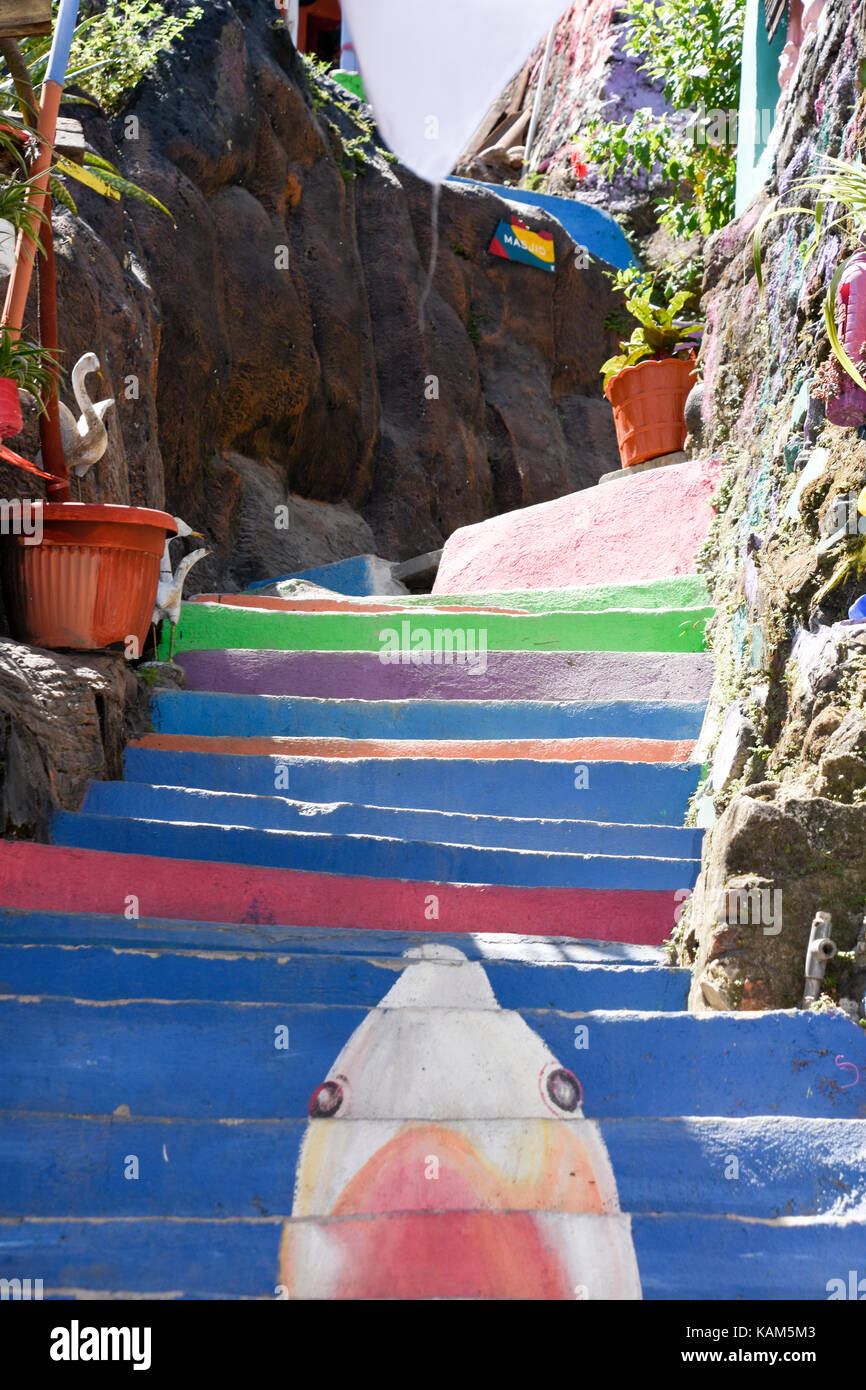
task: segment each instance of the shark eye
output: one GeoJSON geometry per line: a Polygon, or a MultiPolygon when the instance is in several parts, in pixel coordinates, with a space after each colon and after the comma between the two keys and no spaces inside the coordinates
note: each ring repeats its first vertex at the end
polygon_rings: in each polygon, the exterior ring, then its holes
{"type": "Polygon", "coordinates": [[[344,1097],[343,1090],[338,1081],[328,1080],[319,1085],[311,1095],[308,1108],[310,1117],[315,1118],[329,1118],[336,1114],[343,1102],[344,1097]]]}
{"type": "Polygon", "coordinates": [[[542,1075],[541,1082],[543,1099],[558,1110],[573,1114],[582,1103],[582,1091],[579,1080],[568,1069],[556,1067],[542,1075]]]}

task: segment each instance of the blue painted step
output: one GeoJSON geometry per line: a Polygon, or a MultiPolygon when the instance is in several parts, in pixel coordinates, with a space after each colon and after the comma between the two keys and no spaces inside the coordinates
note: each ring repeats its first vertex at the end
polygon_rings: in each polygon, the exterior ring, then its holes
{"type": "Polygon", "coordinates": [[[357,738],[428,739],[529,739],[581,737],[630,737],[665,740],[697,739],[703,719],[705,702],[622,701],[599,703],[566,703],[466,700],[404,700],[386,701],[340,700],[159,690],[152,695],[153,725],[158,732],[199,736],[319,736],[357,738]]]}
{"type": "MultiPolygon", "coordinates": [[[[114,945],[121,946],[215,947],[227,951],[288,951],[294,956],[340,955],[347,959],[383,957],[405,967],[402,955],[408,950],[430,940],[429,933],[410,933],[388,930],[296,927],[265,923],[227,924],[160,919],[138,919],[96,914],[32,912],[28,910],[0,907],[0,940],[16,944],[114,945]]],[[[530,969],[538,965],[607,964],[652,970],[667,964],[664,949],[645,945],[504,933],[436,933],[436,943],[460,949],[468,959],[486,964],[512,961],[530,969]]]]}
{"type": "Polygon", "coordinates": [[[61,846],[186,859],[423,882],[478,883],[533,887],[581,887],[599,889],[672,890],[693,888],[701,861],[625,856],[572,854],[464,846],[366,836],[280,831],[58,812],[51,821],[54,843],[61,846]]]}
{"type": "MultiPolygon", "coordinates": [[[[117,946],[81,945],[74,952],[57,945],[18,945],[0,942],[0,994],[53,996],[96,1000],[143,999],[313,1003],[326,1004],[339,997],[341,1003],[375,1008],[407,963],[396,953],[373,960],[334,955],[254,954],[248,947],[243,956],[202,947],[143,951],[140,946],[120,950],[117,946]]],[[[664,1011],[685,1009],[691,976],[688,970],[570,963],[529,965],[513,960],[485,962],[485,971],[502,1008],[530,1007],[572,1010],[636,1008],[664,1011]]]]}
{"type": "Polygon", "coordinates": [[[604,762],[573,763],[516,759],[478,761],[455,759],[328,759],[170,752],[146,747],[128,747],[125,758],[126,777],[131,781],[269,796],[278,790],[297,800],[332,801],[497,815],[592,820],[632,824],[683,825],[689,800],[700,780],[700,767],[665,764],[604,762]]]}
{"type": "MultiPolygon", "coordinates": [[[[0,1216],[87,1217],[160,1217],[182,1211],[194,1218],[272,1216],[291,1212],[295,1164],[307,1125],[306,1119],[235,1122],[176,1120],[171,1123],[125,1117],[73,1117],[6,1113],[0,1116],[0,1216]],[[139,1180],[124,1178],[125,1157],[132,1152],[139,1157],[139,1180]],[[58,1170],[57,1153],[64,1154],[64,1165],[58,1170]]],[[[633,1213],[675,1212],[709,1216],[730,1214],[765,1219],[856,1212],[862,1180],[862,1158],[866,1148],[866,1121],[816,1120],[764,1117],[749,1119],[604,1120],[600,1127],[615,1171],[621,1210],[633,1213]]],[[[506,1134],[510,1121],[488,1121],[488,1132],[506,1134]]],[[[453,1129],[471,1131],[471,1125],[454,1121],[453,1129]]],[[[547,1122],[528,1119],[527,1129],[547,1122]]]]}
{"type": "Polygon", "coordinates": [[[639,826],[589,821],[486,816],[340,803],[311,803],[275,796],[264,797],[128,782],[93,782],[80,809],[88,814],[119,816],[267,829],[368,835],[455,844],[587,854],[632,855],[679,859],[700,859],[704,830],[672,826],[639,826]]]}
{"type": "MultiPolygon", "coordinates": [[[[300,1118],[307,1114],[308,1100],[369,1010],[358,1006],[236,1003],[92,1003],[30,998],[0,1001],[0,1029],[16,1043],[0,1074],[0,1109],[73,1114],[110,1114],[123,1105],[134,1115],[199,1118],[300,1118]],[[289,1029],[290,1049],[275,1048],[276,1029],[289,1029]]],[[[843,1015],[787,1012],[699,1017],[683,1013],[599,1012],[580,1014],[521,1008],[517,1012],[564,1064],[573,1068],[583,1086],[585,1115],[599,1117],[782,1114],[832,1118],[866,1117],[862,1086],[843,1090],[834,1060],[840,1054],[866,1072],[866,1036],[843,1015]]],[[[440,1008],[403,1009],[404,1027],[412,1029],[415,1043],[429,1033],[431,1066],[436,1066],[438,1031],[472,1027],[473,1010],[440,1008]]],[[[473,1096],[473,1113],[484,1119],[485,1094],[473,1096]]],[[[428,1118],[407,1113],[398,1119],[428,1118]]]]}
{"type": "MultiPolygon", "coordinates": [[[[47,1220],[0,1223],[0,1277],[17,1277],[23,1267],[45,1282],[45,1296],[69,1297],[73,1291],[110,1292],[118,1290],[138,1295],[161,1294],[176,1298],[217,1299],[249,1297],[275,1298],[283,1222],[276,1216],[254,1219],[201,1221],[103,1221],[47,1220]]],[[[836,1276],[846,1281],[849,1269],[864,1272],[864,1223],[841,1225],[829,1218],[818,1218],[795,1226],[759,1223],[736,1218],[669,1215],[637,1215],[630,1222],[644,1298],[683,1300],[826,1300],[829,1281],[836,1276]]],[[[613,1219],[551,1213],[544,1220],[572,1229],[579,1244],[581,1223],[613,1219]]],[[[507,1242],[511,1213],[497,1213],[495,1219],[507,1242]]],[[[424,1221],[439,1221],[439,1213],[425,1213],[424,1221]]]]}

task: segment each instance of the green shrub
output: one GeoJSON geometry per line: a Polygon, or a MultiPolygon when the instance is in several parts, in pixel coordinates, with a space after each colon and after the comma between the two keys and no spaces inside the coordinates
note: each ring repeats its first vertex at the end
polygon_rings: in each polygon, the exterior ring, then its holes
{"type": "Polygon", "coordinates": [[[655,200],[661,223],[676,237],[687,238],[699,231],[705,235],[726,225],[734,215],[736,156],[736,114],[738,110],[742,38],[746,0],[627,0],[624,9],[631,22],[625,50],[644,59],[640,69],[663,83],[665,99],[674,114],[655,116],[647,107],[637,111],[629,122],[594,121],[590,126],[590,140],[581,139],[586,158],[601,166],[609,178],[618,167],[629,173],[659,173],[672,192],[662,194],[655,200]]]}
{"type": "Polygon", "coordinates": [[[70,75],[96,98],[108,113],[118,111],[125,97],[151,68],[159,57],[203,12],[199,6],[192,6],[183,16],[167,14],[159,0],[111,0],[106,8],[87,17],[77,31],[70,58],[70,75]]]}

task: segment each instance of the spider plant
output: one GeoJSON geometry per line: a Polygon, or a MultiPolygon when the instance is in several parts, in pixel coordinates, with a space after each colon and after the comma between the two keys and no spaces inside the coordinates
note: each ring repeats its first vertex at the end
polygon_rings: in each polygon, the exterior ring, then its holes
{"type": "MultiPolygon", "coordinates": [[[[814,174],[796,181],[791,188],[795,195],[815,194],[815,207],[795,205],[778,206],[778,197],[770,202],[756,225],[751,236],[753,261],[759,290],[763,291],[761,246],[764,230],[771,219],[802,214],[813,218],[812,232],[802,249],[804,263],[808,262],[823,237],[838,228],[849,239],[862,239],[866,233],[866,170],[860,162],[851,162],[827,156],[822,167],[814,174]],[[836,214],[831,218],[826,217],[829,208],[836,214]]],[[[854,255],[848,257],[837,266],[829,284],[824,303],[824,317],[829,341],[833,353],[846,373],[862,390],[866,391],[866,381],[857,365],[849,356],[839,338],[835,315],[836,297],[840,282],[853,259],[854,255]]]]}
{"type": "Polygon", "coordinates": [[[0,378],[14,379],[19,389],[29,392],[35,399],[41,411],[44,411],[44,400],[54,386],[55,374],[60,368],[56,353],[37,344],[22,336],[16,337],[4,327],[0,332],[0,378]]]}

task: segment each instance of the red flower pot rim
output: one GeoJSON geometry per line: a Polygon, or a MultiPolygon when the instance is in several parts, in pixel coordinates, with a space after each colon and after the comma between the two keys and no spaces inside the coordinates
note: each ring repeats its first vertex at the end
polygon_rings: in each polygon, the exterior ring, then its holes
{"type": "Polygon", "coordinates": [[[177,525],[173,516],[160,510],[150,508],[107,503],[43,502],[43,520],[121,523],[162,527],[172,535],[177,534],[177,525]]]}
{"type": "Polygon", "coordinates": [[[611,378],[604,390],[605,397],[610,401],[609,391],[614,383],[620,381],[631,373],[639,373],[644,369],[661,363],[665,364],[673,362],[683,363],[690,366],[696,373],[696,354],[692,352],[687,355],[680,356],[675,354],[661,355],[655,355],[644,359],[638,363],[624,367],[611,378]]]}

